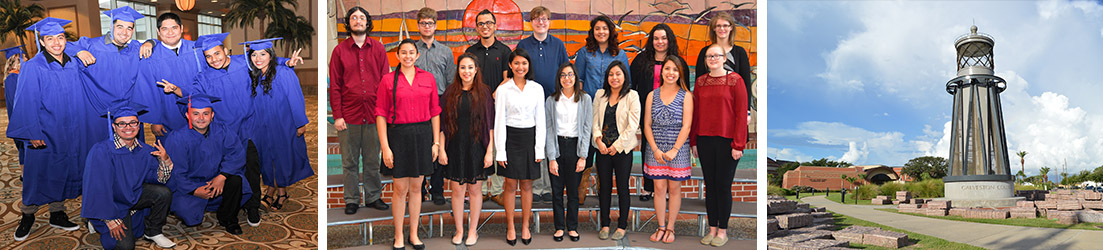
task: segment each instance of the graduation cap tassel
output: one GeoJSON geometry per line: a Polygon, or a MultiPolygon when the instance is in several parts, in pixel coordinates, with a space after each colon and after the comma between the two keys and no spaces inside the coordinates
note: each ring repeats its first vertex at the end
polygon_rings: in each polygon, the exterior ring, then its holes
{"type": "Polygon", "coordinates": [[[107,118],[109,125],[108,127],[109,131],[109,137],[113,139],[114,137],[112,125],[113,121],[111,114],[111,111],[108,111],[107,114],[107,118]]]}
{"type": "Polygon", "coordinates": [[[189,129],[193,129],[193,126],[191,121],[190,120],[190,111],[192,102],[191,101],[191,97],[189,94],[188,109],[185,113],[185,114],[188,119],[188,121],[189,129]]]}

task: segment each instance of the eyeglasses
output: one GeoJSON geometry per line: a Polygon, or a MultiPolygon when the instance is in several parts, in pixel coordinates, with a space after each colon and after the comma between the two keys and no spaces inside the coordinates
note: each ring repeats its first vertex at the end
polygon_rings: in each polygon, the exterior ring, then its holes
{"type": "Polygon", "coordinates": [[[570,77],[575,77],[575,74],[573,73],[569,73],[565,74],[563,74],[559,77],[563,78],[570,77]]]}
{"type": "Polygon", "coordinates": [[[705,56],[707,57],[705,58],[710,59],[721,59],[725,57],[725,55],[719,54],[710,54],[705,56]]]}
{"type": "Polygon", "coordinates": [[[419,22],[417,23],[421,26],[431,26],[436,24],[435,21],[427,21],[425,22],[419,22]]]}
{"type": "Polygon", "coordinates": [[[367,17],[365,16],[352,16],[348,19],[353,20],[367,20],[367,17]]]}
{"type": "Polygon", "coordinates": [[[493,25],[497,22],[491,21],[487,21],[485,22],[477,22],[476,25],[480,27],[487,27],[491,25],[493,25]]]}
{"type": "Polygon", "coordinates": [[[539,22],[549,22],[550,20],[549,18],[545,17],[540,17],[542,18],[537,18],[532,21],[539,22]]]}
{"type": "Polygon", "coordinates": [[[121,122],[117,122],[112,124],[114,125],[121,128],[131,127],[131,128],[135,127],[139,127],[141,124],[141,122],[137,121],[134,121],[125,123],[121,122]]]}

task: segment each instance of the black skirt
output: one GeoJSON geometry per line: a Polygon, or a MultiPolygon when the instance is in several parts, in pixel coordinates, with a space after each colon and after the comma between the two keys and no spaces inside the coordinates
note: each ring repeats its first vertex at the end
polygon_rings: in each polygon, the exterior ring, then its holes
{"type": "Polygon", "coordinates": [[[389,144],[394,156],[394,166],[392,170],[392,174],[393,178],[397,178],[418,177],[432,174],[434,170],[434,166],[432,156],[433,134],[431,124],[427,122],[404,124],[397,124],[392,127],[387,128],[387,133],[389,144]]]}
{"type": "Polygon", "coordinates": [[[507,162],[507,166],[498,166],[497,174],[506,178],[526,180],[534,180],[541,177],[540,166],[536,161],[535,148],[536,144],[535,139],[535,127],[529,128],[522,128],[506,127],[506,147],[505,149],[507,162]]]}

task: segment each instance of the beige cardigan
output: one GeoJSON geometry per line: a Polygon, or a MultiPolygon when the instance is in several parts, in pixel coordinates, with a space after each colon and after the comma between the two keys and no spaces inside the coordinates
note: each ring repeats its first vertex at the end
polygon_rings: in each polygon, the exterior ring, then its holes
{"type": "MultiPolygon", "coordinates": [[[[638,93],[634,90],[629,90],[629,92],[619,100],[616,112],[616,123],[619,134],[619,136],[612,146],[617,152],[624,153],[630,153],[637,146],[639,142],[636,135],[640,127],[639,123],[641,111],[639,97],[638,93]]],[[[604,115],[609,102],[608,97],[604,96],[604,89],[599,89],[595,94],[593,104],[594,105],[593,112],[592,139],[594,143],[598,143],[597,138],[602,137],[601,127],[604,123],[604,115]]]]}

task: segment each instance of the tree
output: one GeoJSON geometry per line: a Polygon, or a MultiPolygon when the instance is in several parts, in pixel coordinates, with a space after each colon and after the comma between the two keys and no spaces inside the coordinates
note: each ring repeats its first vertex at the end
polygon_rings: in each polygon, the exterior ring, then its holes
{"type": "Polygon", "coordinates": [[[1040,184],[1042,184],[1044,185],[1049,183],[1048,174],[1049,173],[1051,169],[1048,167],[1042,167],[1040,170],[1040,175],[1039,173],[1040,179],[1040,184]]]}
{"type": "Polygon", "coordinates": [[[29,50],[26,46],[25,39],[28,33],[26,29],[36,22],[31,19],[38,18],[43,18],[45,15],[45,9],[41,6],[37,4],[32,4],[28,6],[24,6],[20,0],[4,0],[0,2],[0,41],[7,40],[8,36],[12,35],[16,36],[19,40],[20,45],[24,46],[24,56],[29,57],[27,54],[29,50]]]}
{"type": "Polygon", "coordinates": [[[310,46],[314,33],[313,25],[304,17],[298,16],[289,8],[297,9],[297,0],[239,0],[230,2],[229,11],[226,15],[226,23],[242,28],[253,27],[256,20],[260,22],[259,30],[264,31],[264,36],[271,38],[280,37],[285,39],[276,42],[285,44],[285,50],[289,55],[293,47],[300,48],[310,46]]]}
{"type": "Polygon", "coordinates": [[[795,169],[800,166],[800,163],[792,162],[793,163],[788,163],[780,167],[776,171],[776,175],[771,175],[769,179],[769,184],[777,186],[782,186],[783,182],[784,174],[789,171],[795,169]]]}
{"type": "Polygon", "coordinates": [[[921,157],[913,158],[906,163],[901,172],[906,175],[910,176],[917,181],[929,178],[932,179],[940,179],[946,176],[948,168],[948,162],[945,158],[933,156],[923,156],[921,157]]]}
{"type": "Polygon", "coordinates": [[[834,167],[839,168],[852,166],[852,164],[844,161],[833,161],[826,158],[823,158],[815,160],[814,161],[801,163],[801,165],[808,166],[817,166],[834,167]]]}
{"type": "Polygon", "coordinates": [[[1019,172],[1014,175],[1018,178],[1017,179],[1016,183],[1021,184],[1024,182],[1025,182],[1025,178],[1027,177],[1024,172],[1025,171],[1020,170],[1019,172]]]}
{"type": "Polygon", "coordinates": [[[1020,172],[1025,172],[1025,155],[1029,154],[1025,151],[1020,151],[1015,154],[1020,157],[1021,168],[1020,172]]]}

